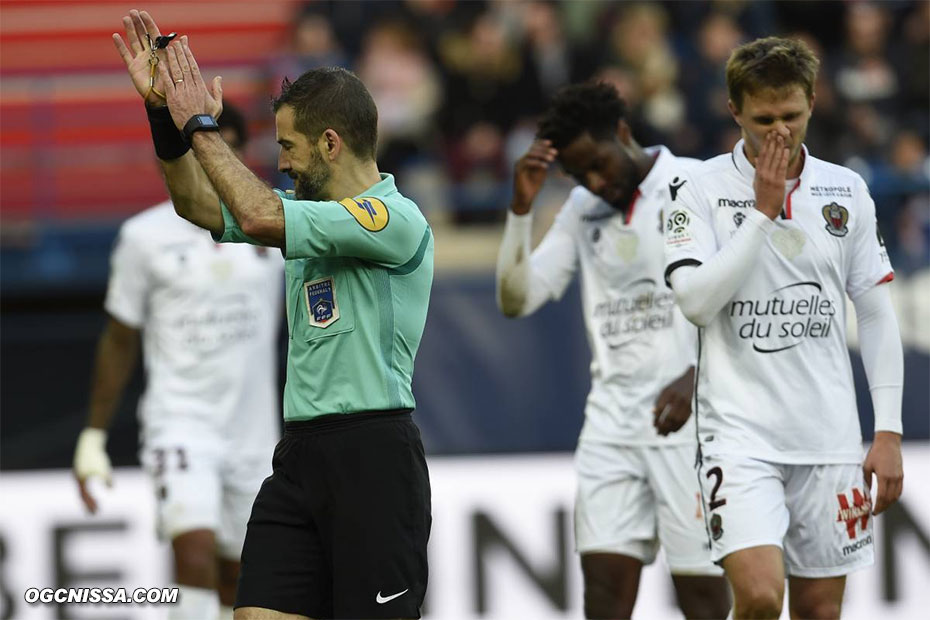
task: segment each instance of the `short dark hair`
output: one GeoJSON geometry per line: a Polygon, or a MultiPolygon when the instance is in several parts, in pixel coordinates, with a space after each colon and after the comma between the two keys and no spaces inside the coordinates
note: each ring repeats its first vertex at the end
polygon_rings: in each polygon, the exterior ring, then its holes
{"type": "Polygon", "coordinates": [[[616,135],[618,122],[622,119],[626,119],[627,106],[613,85],[605,82],[591,81],[564,87],[556,93],[539,122],[537,137],[551,141],[554,148],[561,150],[585,133],[589,133],[594,139],[603,139],[616,135]]]}
{"type": "Polygon", "coordinates": [[[248,130],[246,121],[240,110],[228,102],[224,102],[222,112],[217,121],[218,126],[222,129],[230,129],[236,134],[236,143],[228,145],[233,148],[240,149],[244,147],[248,141],[248,130]]]}
{"type": "Polygon", "coordinates": [[[741,111],[745,93],[754,94],[765,89],[779,90],[795,85],[802,86],[809,103],[813,98],[814,88],[819,62],[815,55],[803,41],[777,37],[766,37],[744,44],[733,51],[726,65],[726,80],[729,97],[737,111],[741,111]]]}
{"type": "Polygon", "coordinates": [[[296,129],[314,140],[328,128],[335,130],[342,138],[348,147],[356,156],[374,160],[377,144],[377,108],[368,90],[354,73],[339,67],[324,67],[307,71],[292,83],[287,77],[282,81],[281,94],[271,102],[275,113],[285,104],[294,108],[296,129]]]}

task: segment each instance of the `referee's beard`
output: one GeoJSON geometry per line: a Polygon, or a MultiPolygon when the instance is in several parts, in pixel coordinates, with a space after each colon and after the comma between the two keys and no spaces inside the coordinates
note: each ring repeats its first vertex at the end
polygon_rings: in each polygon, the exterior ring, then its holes
{"type": "Polygon", "coordinates": [[[299,200],[307,200],[318,201],[326,199],[323,192],[331,177],[332,173],[320,154],[316,150],[311,150],[311,159],[305,171],[289,170],[288,175],[295,181],[295,197],[299,200]]]}

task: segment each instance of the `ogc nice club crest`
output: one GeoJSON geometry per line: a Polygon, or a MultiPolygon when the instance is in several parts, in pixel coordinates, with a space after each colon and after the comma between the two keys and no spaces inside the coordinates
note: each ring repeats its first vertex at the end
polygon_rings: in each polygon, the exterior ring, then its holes
{"type": "Polygon", "coordinates": [[[847,225],[849,214],[846,208],[834,202],[822,207],[822,214],[826,222],[825,228],[830,234],[838,237],[842,237],[846,235],[848,231],[847,225]]]}

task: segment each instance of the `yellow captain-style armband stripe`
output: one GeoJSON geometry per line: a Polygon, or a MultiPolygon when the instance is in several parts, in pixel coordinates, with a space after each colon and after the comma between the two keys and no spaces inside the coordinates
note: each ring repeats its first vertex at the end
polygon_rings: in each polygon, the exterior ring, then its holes
{"type": "Polygon", "coordinates": [[[356,198],[348,198],[338,201],[353,217],[362,227],[371,232],[377,232],[383,230],[388,224],[390,218],[388,210],[385,204],[379,199],[371,197],[360,197],[356,198]]]}

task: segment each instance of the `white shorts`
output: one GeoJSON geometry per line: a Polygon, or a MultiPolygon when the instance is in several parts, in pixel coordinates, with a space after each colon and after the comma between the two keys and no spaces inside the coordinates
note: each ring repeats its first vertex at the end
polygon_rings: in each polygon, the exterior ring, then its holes
{"type": "Polygon", "coordinates": [[[157,530],[160,538],[169,541],[184,533],[199,529],[213,530],[216,536],[218,556],[226,559],[239,560],[253,501],[263,481],[271,472],[271,457],[273,446],[269,446],[267,454],[244,457],[223,448],[226,444],[220,439],[211,440],[198,436],[174,434],[170,437],[151,438],[141,451],[141,458],[144,469],[152,476],[157,502],[157,530]]]}
{"type": "Polygon", "coordinates": [[[738,550],[764,545],[774,545],[783,549],[787,574],[792,576],[818,578],[844,575],[874,563],[871,505],[868,488],[864,483],[861,464],[796,465],[771,463],[745,457],[704,455],[699,469],[713,559],[717,561],[738,550]]]}
{"type": "Polygon", "coordinates": [[[636,558],[648,565],[654,561],[660,542],[664,550],[666,560],[673,574],[722,575],[721,569],[712,563],[701,508],[699,485],[695,473],[695,445],[655,447],[624,446],[580,441],[574,457],[578,480],[575,510],[575,527],[576,549],[581,554],[592,552],[614,553],[636,558]]]}

